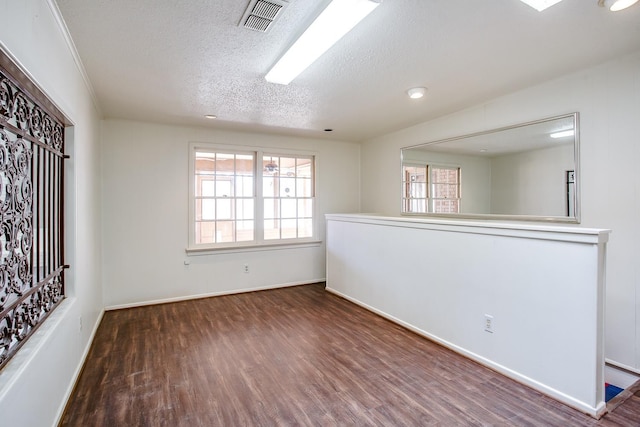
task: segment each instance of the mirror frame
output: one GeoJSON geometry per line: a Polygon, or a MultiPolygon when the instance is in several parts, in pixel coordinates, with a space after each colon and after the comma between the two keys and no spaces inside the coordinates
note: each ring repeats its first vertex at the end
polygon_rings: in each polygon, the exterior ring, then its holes
{"type": "Polygon", "coordinates": [[[502,127],[423,143],[400,148],[400,174],[401,178],[400,187],[400,211],[402,216],[447,218],[493,220],[520,221],[529,221],[550,222],[574,224],[580,224],[581,205],[580,200],[580,133],[579,112],[566,114],[502,127]],[[508,214],[453,213],[419,213],[403,212],[403,196],[402,173],[404,162],[404,150],[455,141],[467,138],[476,137],[510,130],[566,118],[573,118],[574,126],[574,195],[573,199],[574,205],[574,216],[551,216],[508,214]]]}

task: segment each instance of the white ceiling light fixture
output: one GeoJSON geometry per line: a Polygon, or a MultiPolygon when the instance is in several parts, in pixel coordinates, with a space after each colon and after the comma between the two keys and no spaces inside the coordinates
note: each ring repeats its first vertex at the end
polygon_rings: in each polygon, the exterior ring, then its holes
{"type": "Polygon", "coordinates": [[[540,12],[555,4],[560,2],[562,0],[521,0],[521,1],[539,11],[540,12]]]}
{"type": "Polygon", "coordinates": [[[356,25],[377,7],[382,0],[333,0],[265,76],[266,80],[272,83],[287,85],[356,25]]]}
{"type": "Polygon", "coordinates": [[[419,99],[423,97],[426,92],[426,88],[424,87],[415,87],[407,90],[407,93],[411,99],[419,99]]]}
{"type": "Polygon", "coordinates": [[[568,130],[552,133],[551,132],[550,137],[555,139],[560,138],[572,136],[574,136],[575,133],[573,129],[568,130]]]}
{"type": "Polygon", "coordinates": [[[607,7],[611,11],[616,12],[627,8],[637,3],[639,0],[598,0],[598,4],[602,7],[607,7]]]}

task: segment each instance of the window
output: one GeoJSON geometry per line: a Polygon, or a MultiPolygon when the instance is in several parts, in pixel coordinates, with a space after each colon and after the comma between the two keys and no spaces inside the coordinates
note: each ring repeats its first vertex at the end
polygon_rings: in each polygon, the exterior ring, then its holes
{"type": "Polygon", "coordinates": [[[460,167],[410,164],[403,164],[403,213],[460,213],[460,190],[461,184],[460,167]]]}
{"type": "Polygon", "coordinates": [[[427,205],[427,166],[415,166],[405,165],[403,168],[403,185],[404,189],[403,204],[403,212],[412,213],[425,213],[427,205]]]}
{"type": "Polygon", "coordinates": [[[28,79],[14,68],[5,69],[0,65],[0,216],[2,220],[0,236],[0,367],[4,367],[8,361],[65,298],[64,283],[63,238],[63,221],[64,135],[64,117],[28,79]]]}
{"type": "Polygon", "coordinates": [[[313,157],[299,157],[272,155],[265,155],[262,162],[262,182],[264,210],[264,239],[268,240],[292,238],[308,238],[313,237],[313,207],[314,203],[313,190],[313,157]]]}
{"type": "Polygon", "coordinates": [[[254,183],[255,153],[237,153],[197,151],[195,155],[195,245],[229,243],[251,241],[255,239],[254,231],[255,227],[254,204],[255,189],[254,183]]]}
{"type": "Polygon", "coordinates": [[[460,201],[460,167],[442,167],[430,166],[430,199],[429,212],[438,213],[458,213],[460,201]]]}
{"type": "Polygon", "coordinates": [[[192,173],[191,208],[190,247],[196,249],[273,244],[312,240],[314,236],[315,182],[315,156],[277,152],[245,151],[201,145],[191,145],[192,173]]]}

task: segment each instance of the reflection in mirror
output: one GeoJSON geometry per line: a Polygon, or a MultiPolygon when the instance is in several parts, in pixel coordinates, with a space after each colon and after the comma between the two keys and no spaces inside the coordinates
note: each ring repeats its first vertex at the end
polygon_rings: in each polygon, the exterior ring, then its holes
{"type": "Polygon", "coordinates": [[[419,145],[402,149],[402,214],[458,216],[484,218],[519,219],[570,222],[579,222],[578,190],[578,113],[566,115],[474,134],[419,145]]]}

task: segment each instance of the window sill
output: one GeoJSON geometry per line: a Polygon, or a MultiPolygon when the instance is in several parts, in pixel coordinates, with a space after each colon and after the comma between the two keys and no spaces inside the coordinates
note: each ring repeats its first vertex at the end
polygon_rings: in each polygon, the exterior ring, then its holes
{"type": "Polygon", "coordinates": [[[311,247],[317,247],[324,243],[320,240],[306,240],[304,241],[271,243],[239,245],[235,246],[213,247],[189,247],[184,250],[188,256],[196,256],[218,254],[239,253],[250,252],[267,251],[289,249],[311,247]]]}

